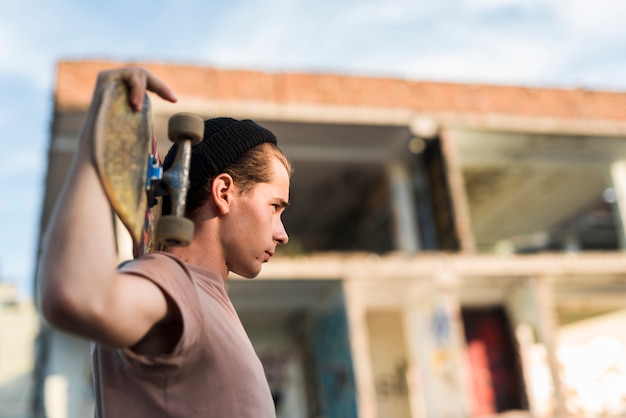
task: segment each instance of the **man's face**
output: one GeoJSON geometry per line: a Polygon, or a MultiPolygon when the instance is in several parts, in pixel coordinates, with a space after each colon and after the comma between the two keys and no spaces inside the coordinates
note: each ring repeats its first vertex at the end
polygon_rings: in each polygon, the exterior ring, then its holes
{"type": "Polygon", "coordinates": [[[231,210],[225,224],[224,245],[227,265],[229,270],[246,278],[256,277],[261,271],[262,264],[268,261],[274,254],[278,245],[287,243],[288,237],[281,219],[282,214],[289,201],[289,176],[286,169],[278,159],[274,158],[271,165],[272,169],[272,176],[270,182],[257,184],[248,192],[236,196],[231,203],[231,210]]]}

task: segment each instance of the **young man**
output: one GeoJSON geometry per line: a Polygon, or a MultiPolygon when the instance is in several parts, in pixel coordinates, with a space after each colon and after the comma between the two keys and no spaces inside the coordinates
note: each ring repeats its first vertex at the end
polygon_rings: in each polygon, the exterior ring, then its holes
{"type": "MultiPolygon", "coordinates": [[[[139,110],[145,91],[150,90],[166,100],[175,102],[176,98],[171,89],[147,70],[140,68],[124,68],[100,74],[72,169],[47,230],[40,265],[39,290],[42,312],[51,325],[94,341],[93,362],[97,417],[275,417],[274,406],[263,369],[224,289],[224,283],[230,271],[248,278],[257,277],[263,263],[269,261],[278,246],[289,240],[280,217],[289,200],[290,164],[277,147],[275,135],[253,122],[219,118],[205,121],[204,141],[193,148],[187,211],[195,226],[194,238],[189,246],[172,248],[149,254],[118,269],[114,232],[109,206],[91,158],[94,123],[103,87],[112,80],[121,79],[129,86],[131,105],[139,110]]],[[[165,169],[171,164],[173,149],[164,160],[165,169]]]]}

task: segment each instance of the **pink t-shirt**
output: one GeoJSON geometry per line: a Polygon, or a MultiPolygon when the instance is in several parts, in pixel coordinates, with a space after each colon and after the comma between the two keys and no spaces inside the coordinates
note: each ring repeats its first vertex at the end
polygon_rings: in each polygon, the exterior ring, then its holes
{"type": "Polygon", "coordinates": [[[274,404],[262,365],[226,293],[223,280],[218,274],[197,266],[187,265],[167,253],[158,252],[149,254],[122,267],[121,272],[135,274],[154,282],[173,300],[180,310],[184,329],[180,340],[171,354],[159,356],[139,355],[128,349],[112,349],[94,344],[92,351],[94,382],[96,393],[96,418],[184,417],[239,418],[275,418],[274,404]]]}

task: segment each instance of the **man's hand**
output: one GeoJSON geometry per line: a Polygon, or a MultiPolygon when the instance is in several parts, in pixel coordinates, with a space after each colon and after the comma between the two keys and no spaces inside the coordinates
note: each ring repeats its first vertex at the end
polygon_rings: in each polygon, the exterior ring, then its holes
{"type": "Polygon", "coordinates": [[[132,108],[137,111],[141,111],[146,91],[151,91],[167,101],[174,102],[178,100],[173,90],[157,77],[145,68],[139,67],[125,67],[119,69],[109,70],[99,73],[96,86],[96,91],[98,91],[105,85],[114,80],[122,80],[129,88],[129,98],[132,108]]]}

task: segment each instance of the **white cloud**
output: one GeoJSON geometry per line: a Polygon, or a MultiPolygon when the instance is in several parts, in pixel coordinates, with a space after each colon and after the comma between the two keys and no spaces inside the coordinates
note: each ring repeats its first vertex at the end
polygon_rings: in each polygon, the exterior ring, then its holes
{"type": "Polygon", "coordinates": [[[545,68],[549,65],[551,56],[549,48],[533,45],[529,45],[524,42],[509,40],[508,41],[496,42],[481,49],[460,49],[432,54],[408,61],[405,70],[410,78],[423,78],[439,80],[490,83],[536,83],[545,68]]]}
{"type": "Polygon", "coordinates": [[[542,7],[546,2],[539,0],[464,0],[462,3],[468,10],[483,11],[507,7],[516,7],[525,9],[533,7],[542,7]]]}
{"type": "Polygon", "coordinates": [[[345,25],[360,25],[375,24],[380,27],[380,25],[385,24],[389,25],[410,23],[436,15],[450,9],[451,2],[439,2],[435,1],[427,2],[423,2],[417,7],[415,3],[407,0],[391,0],[383,2],[356,2],[350,6],[337,8],[336,13],[328,17],[330,19],[335,19],[345,25]]]}
{"type": "Polygon", "coordinates": [[[557,0],[555,9],[556,15],[560,17],[562,21],[569,25],[575,30],[580,30],[595,36],[606,36],[617,33],[626,34],[626,25],[624,25],[624,18],[626,15],[626,3],[622,0],[557,0]]]}
{"type": "Polygon", "coordinates": [[[37,43],[34,43],[28,40],[25,31],[28,29],[18,21],[14,21],[0,14],[0,76],[5,76],[7,75],[25,77],[29,78],[35,85],[43,89],[49,89],[51,85],[53,76],[52,57],[51,51],[39,47],[37,43]]]}
{"type": "Polygon", "coordinates": [[[619,55],[598,57],[598,38],[613,43],[626,39],[626,25],[616,25],[615,21],[626,15],[626,1],[622,7],[617,0],[598,0],[600,4],[583,0],[453,0],[423,3],[418,8],[414,2],[406,0],[374,1],[342,1],[329,4],[322,2],[309,9],[304,1],[269,0],[242,4],[228,9],[218,20],[220,36],[211,36],[200,49],[208,65],[275,70],[337,70],[349,73],[366,73],[465,81],[528,83],[547,85],[571,84],[581,80],[593,80],[591,86],[598,81],[580,74],[588,70],[591,62],[607,71],[617,71],[622,67],[608,62],[620,61],[619,55]],[[587,23],[584,16],[591,16],[587,23]]]}

